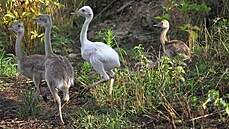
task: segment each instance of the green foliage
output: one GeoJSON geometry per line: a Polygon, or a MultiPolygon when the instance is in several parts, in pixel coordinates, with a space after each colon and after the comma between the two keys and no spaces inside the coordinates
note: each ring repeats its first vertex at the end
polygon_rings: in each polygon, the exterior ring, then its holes
{"type": "Polygon", "coordinates": [[[207,13],[212,9],[210,7],[206,7],[208,6],[203,2],[200,4],[189,2],[181,1],[180,4],[179,4],[177,9],[179,10],[177,11],[184,12],[197,11],[199,13],[206,12],[207,13]]]}
{"type": "MultiPolygon", "coordinates": [[[[77,110],[72,118],[75,124],[83,128],[89,128],[102,127],[104,126],[113,128],[113,126],[123,128],[130,126],[133,127],[138,127],[128,120],[126,119],[138,119],[137,116],[144,115],[151,119],[156,114],[161,114],[166,121],[176,121],[176,124],[183,123],[185,127],[192,127],[187,124],[185,119],[191,119],[194,114],[202,108],[202,98],[208,91],[213,86],[217,84],[216,78],[218,74],[223,72],[223,70],[218,71],[215,67],[216,64],[212,63],[211,60],[203,58],[198,58],[198,62],[194,57],[195,66],[190,69],[188,67],[183,61],[181,61],[179,56],[173,60],[172,60],[165,56],[157,62],[157,67],[153,69],[149,69],[149,63],[150,63],[144,48],[140,45],[133,47],[132,53],[129,53],[128,57],[123,59],[128,63],[119,70],[115,70],[116,73],[112,96],[109,96],[108,89],[109,82],[98,86],[91,92],[94,103],[85,105],[81,108],[77,108],[77,110]],[[137,63],[140,62],[144,65],[135,65],[135,67],[128,67],[133,63],[137,63]],[[121,122],[119,121],[128,121],[127,125],[121,122]],[[193,115],[183,116],[188,112],[193,115]],[[132,60],[133,58],[134,62],[129,62],[126,60],[132,60]],[[118,112],[118,114],[112,114],[113,111],[118,112]]],[[[78,74],[82,77],[83,75],[88,84],[91,80],[98,79],[97,75],[89,75],[88,73],[90,70],[87,63],[83,63],[82,72],[86,71],[87,74],[78,74]]],[[[226,81],[226,76],[222,76],[218,83],[226,81]]],[[[228,110],[226,102],[222,101],[220,104],[224,103],[224,109],[228,110]]],[[[225,98],[229,95],[225,95],[225,98]]]]}
{"type": "MultiPolygon", "coordinates": [[[[194,2],[185,1],[167,0],[168,4],[162,6],[162,10],[166,13],[161,16],[156,16],[155,19],[161,20],[166,19],[171,21],[175,21],[176,25],[179,23],[178,28],[188,33],[188,37],[189,45],[190,48],[199,47],[199,41],[198,41],[200,36],[199,34],[202,28],[201,29],[203,22],[203,18],[205,14],[210,12],[211,10],[211,8],[209,7],[203,2],[199,4],[194,2]],[[200,25],[197,24],[201,23],[200,24],[200,25]],[[194,24],[196,25],[191,25],[194,24]],[[198,14],[198,18],[197,16],[198,14]]],[[[186,36],[185,33],[179,36],[180,37],[184,38],[182,39],[184,40],[186,36]]]]}
{"type": "Polygon", "coordinates": [[[118,111],[108,110],[106,109],[108,108],[99,108],[92,105],[89,108],[85,107],[77,108],[74,115],[71,117],[74,122],[75,125],[79,128],[88,128],[86,129],[100,128],[119,129],[132,125],[133,123],[126,119],[126,114],[123,114],[118,111]]]}
{"type": "Polygon", "coordinates": [[[134,47],[134,50],[133,55],[134,53],[133,57],[135,60],[136,61],[142,63],[147,66],[148,66],[150,61],[148,60],[144,51],[144,47],[143,49],[142,44],[138,44],[140,45],[134,47]]]}
{"type": "Polygon", "coordinates": [[[169,20],[170,19],[170,15],[169,14],[165,14],[161,16],[156,16],[155,19],[160,20],[169,20]]]}
{"type": "Polygon", "coordinates": [[[114,32],[110,29],[106,29],[108,30],[103,30],[99,32],[98,33],[99,40],[100,42],[104,42],[110,46],[113,47],[115,44],[114,45],[115,41],[115,37],[114,32]]]}
{"type": "Polygon", "coordinates": [[[70,46],[71,46],[72,43],[73,45],[73,40],[69,38],[68,38],[65,36],[59,33],[59,31],[57,32],[54,31],[53,33],[52,40],[52,47],[54,52],[60,54],[65,54],[65,55],[69,53],[72,53],[73,50],[72,49],[70,46]]]}
{"type": "Polygon", "coordinates": [[[207,95],[207,99],[203,104],[203,108],[206,109],[208,103],[209,104],[211,102],[213,102],[213,106],[215,107],[219,107],[222,106],[220,107],[225,108],[225,111],[229,117],[229,102],[227,102],[223,99],[227,99],[229,98],[229,94],[224,95],[226,96],[220,97],[219,95],[219,91],[215,90],[209,90],[207,95]]]}
{"type": "MultiPolygon", "coordinates": [[[[23,22],[25,27],[25,31],[24,42],[26,41],[26,48],[30,53],[34,51],[35,45],[36,47],[38,43],[36,40],[32,40],[37,36],[37,25],[36,27],[32,21],[31,23],[31,19],[35,18],[35,17],[44,13],[49,13],[53,14],[55,9],[63,7],[64,6],[56,1],[48,0],[43,1],[39,0],[29,1],[28,0],[21,2],[23,1],[18,1],[14,0],[10,1],[5,0],[1,2],[0,15],[1,13],[0,22],[0,28],[4,28],[3,29],[4,32],[8,32],[8,27],[16,21],[21,21],[23,22]]],[[[2,45],[7,46],[4,48],[8,51],[13,51],[13,49],[15,43],[15,39],[16,37],[12,32],[10,36],[14,39],[9,42],[9,41],[2,45]]]]}
{"type": "Polygon", "coordinates": [[[103,42],[107,44],[113,48],[116,48],[116,50],[118,53],[121,59],[120,59],[123,64],[126,65],[126,63],[124,59],[124,56],[127,55],[126,51],[124,49],[120,48],[117,42],[116,41],[115,36],[113,30],[109,29],[105,29],[97,33],[98,39],[98,41],[103,42]]]}
{"type": "Polygon", "coordinates": [[[17,61],[16,56],[15,56],[12,54],[5,54],[4,52],[0,52],[0,77],[11,77],[16,75],[17,73],[17,61]]]}
{"type": "MultiPolygon", "coordinates": [[[[116,73],[112,96],[108,94],[109,81],[96,87],[89,97],[85,98],[90,101],[85,103],[80,107],[76,107],[75,112],[69,114],[73,125],[77,128],[147,128],[147,125],[162,124],[167,123],[174,128],[204,128],[202,118],[207,116],[213,112],[216,118],[227,118],[229,112],[227,87],[229,77],[227,72],[228,68],[229,44],[228,23],[228,19],[223,17],[217,17],[213,19],[209,19],[209,29],[204,19],[205,14],[213,11],[204,3],[198,3],[183,1],[167,0],[168,4],[163,6],[164,15],[156,17],[159,19],[167,19],[179,24],[178,28],[189,34],[189,45],[193,50],[192,54],[193,62],[188,65],[181,61],[179,56],[173,60],[165,56],[156,62],[151,62],[149,57],[150,53],[140,44],[132,48],[127,48],[127,52],[120,48],[111,29],[103,29],[97,34],[99,41],[106,43],[116,49],[120,56],[121,62],[121,68],[115,70],[116,73]],[[150,63],[156,63],[154,69],[150,69],[150,63]],[[223,115],[219,114],[223,111],[223,115]]],[[[69,25],[73,25],[71,22],[72,19],[55,9],[63,5],[47,0],[49,1],[36,1],[25,6],[28,10],[22,11],[18,8],[21,3],[17,1],[4,1],[4,7],[0,9],[1,27],[5,29],[0,33],[1,37],[0,44],[4,44],[4,49],[10,49],[7,43],[11,44],[15,44],[15,34],[11,35],[12,42],[6,42],[7,36],[7,28],[14,20],[21,20],[33,26],[25,25],[28,32],[24,40],[31,40],[32,44],[37,44],[36,38],[43,40],[43,30],[37,30],[37,27],[32,24],[30,20],[33,16],[48,12],[54,13],[59,12],[55,15],[52,15],[54,19],[61,16],[60,20],[54,20],[55,24],[52,35],[53,48],[56,53],[70,53],[72,50],[70,46],[73,42],[73,38],[70,38],[72,31],[69,25]],[[69,31],[69,36],[65,33],[69,31]]],[[[27,118],[31,116],[36,116],[43,112],[39,104],[31,107],[32,93],[30,89],[26,89],[20,96],[22,100],[18,105],[18,115],[23,118],[27,118]]],[[[101,79],[101,75],[95,74],[88,62],[82,62],[77,65],[78,71],[76,82],[83,86],[87,86],[92,83],[101,79]]],[[[4,53],[0,54],[1,71],[0,76],[13,76],[17,73],[15,56],[4,53]]],[[[70,1],[66,1],[65,6],[72,5],[63,11],[70,10],[74,5],[74,11],[79,5],[70,1]]],[[[89,1],[90,5],[95,5],[103,3],[108,1],[89,1]]],[[[216,120],[218,125],[226,125],[228,121],[222,122],[216,120]]],[[[80,1],[80,6],[88,3],[84,1],[80,1]]]]}
{"type": "Polygon", "coordinates": [[[199,44],[195,41],[198,41],[199,36],[198,33],[200,30],[201,29],[197,26],[193,26],[190,24],[186,24],[182,26],[179,26],[177,27],[184,31],[188,33],[189,35],[189,44],[190,48],[194,47],[199,44]]]}
{"type": "MultiPolygon", "coordinates": [[[[33,117],[31,116],[36,116],[40,115],[43,111],[42,106],[39,104],[32,105],[33,95],[33,90],[32,90],[28,88],[20,95],[19,95],[21,99],[21,102],[18,103],[18,110],[17,112],[19,117],[24,118],[33,117]]],[[[27,87],[31,87],[33,86],[29,86],[27,87]]]]}
{"type": "Polygon", "coordinates": [[[92,78],[91,80],[88,74],[91,72],[92,69],[90,63],[89,63],[85,61],[84,63],[83,61],[82,65],[81,63],[79,67],[80,67],[79,75],[80,75],[78,78],[79,81],[82,85],[87,86],[87,84],[91,82],[92,78]]]}

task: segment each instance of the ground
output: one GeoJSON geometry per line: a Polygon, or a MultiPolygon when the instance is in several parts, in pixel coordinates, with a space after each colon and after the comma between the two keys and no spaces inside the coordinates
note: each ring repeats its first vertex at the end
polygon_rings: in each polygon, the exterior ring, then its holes
{"type": "MultiPolygon", "coordinates": [[[[21,75],[17,77],[9,80],[5,80],[3,77],[1,80],[2,84],[8,85],[8,86],[4,88],[0,88],[0,97],[1,95],[0,102],[0,128],[20,128],[24,129],[35,128],[61,128],[65,127],[70,128],[74,128],[72,124],[68,122],[68,125],[61,125],[60,122],[59,117],[56,112],[57,111],[57,107],[55,103],[53,101],[50,94],[49,93],[48,98],[50,98],[47,103],[43,100],[41,96],[40,97],[37,103],[42,106],[43,113],[40,114],[35,117],[31,117],[23,118],[19,117],[19,108],[22,101],[23,96],[21,95],[25,95],[27,89],[35,88],[31,81],[29,81],[21,75]],[[32,85],[32,87],[28,87],[28,85],[32,85]],[[11,83],[7,83],[8,81],[13,82],[11,83]],[[15,79],[19,80],[21,81],[15,81],[17,80],[15,79]]],[[[67,112],[69,113],[73,112],[77,105],[79,105],[79,102],[76,102],[76,96],[72,93],[77,91],[77,89],[71,86],[70,101],[64,108],[62,113],[67,112]]],[[[45,82],[43,82],[42,85],[42,91],[43,93],[45,89],[46,91],[47,86],[45,82]]]]}
{"type": "MultiPolygon", "coordinates": [[[[86,103],[87,102],[78,99],[79,89],[80,89],[78,84],[75,84],[75,87],[71,87],[70,92],[70,102],[63,108],[64,120],[70,122],[65,125],[60,125],[59,115],[55,114],[57,108],[50,94],[47,103],[43,101],[41,96],[37,104],[42,107],[43,113],[40,114],[33,117],[27,117],[25,118],[19,117],[18,111],[23,98],[22,99],[22,95],[26,93],[26,89],[30,86],[29,90],[34,86],[31,81],[29,81],[21,75],[10,78],[0,78],[0,128],[20,128],[24,129],[35,128],[76,128],[72,122],[71,124],[71,118],[67,116],[76,110],[75,109],[86,103]]],[[[161,14],[161,9],[160,5],[153,1],[143,0],[146,2],[128,2],[124,3],[120,2],[120,5],[113,9],[114,18],[120,17],[120,20],[114,20],[111,16],[107,16],[108,18],[102,22],[98,24],[95,19],[91,25],[89,29],[89,39],[96,40],[95,33],[101,30],[101,28],[109,28],[114,30],[115,35],[118,42],[121,48],[126,47],[132,48],[136,45],[143,44],[144,48],[148,48],[151,50],[159,51],[159,30],[153,28],[153,24],[156,24],[158,21],[153,18],[161,14]]],[[[172,128],[171,123],[163,123],[163,121],[157,120],[152,121],[145,116],[139,116],[138,119],[132,120],[138,123],[143,128],[172,128]]],[[[224,129],[224,127],[220,126],[220,122],[213,118],[218,116],[213,115],[199,120],[199,122],[204,123],[203,127],[207,129],[224,129]]],[[[42,91],[46,90],[46,84],[42,82],[42,91]]],[[[74,52],[79,55],[79,50],[78,46],[74,52]]],[[[77,44],[79,45],[79,40],[77,40],[77,44]]],[[[96,19],[96,16],[99,12],[94,15],[96,19]]],[[[158,118],[161,116],[154,115],[158,118]]]]}

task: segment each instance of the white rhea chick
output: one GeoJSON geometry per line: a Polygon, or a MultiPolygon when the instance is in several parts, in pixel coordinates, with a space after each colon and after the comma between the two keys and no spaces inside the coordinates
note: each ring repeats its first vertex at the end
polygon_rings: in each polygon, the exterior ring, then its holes
{"type": "Polygon", "coordinates": [[[32,19],[39,24],[43,25],[45,28],[45,37],[44,35],[45,43],[45,51],[46,55],[45,66],[45,79],[47,83],[51,93],[58,105],[57,104],[58,108],[60,117],[62,124],[64,124],[63,117],[62,119],[61,104],[61,100],[58,94],[58,92],[59,90],[63,92],[63,100],[66,102],[70,101],[69,100],[69,89],[71,85],[74,85],[74,73],[73,68],[69,60],[66,58],[60,55],[57,55],[53,53],[51,45],[51,35],[52,21],[51,17],[47,14],[43,14],[35,19],[32,19]]]}
{"type": "MultiPolygon", "coordinates": [[[[36,90],[33,96],[33,98],[32,105],[34,102],[38,97],[40,93],[40,85],[42,81],[43,79],[44,81],[45,65],[44,66],[45,59],[45,55],[40,55],[36,54],[28,56],[26,56],[23,52],[21,47],[22,45],[22,39],[24,35],[24,26],[22,22],[15,22],[9,29],[9,30],[13,30],[17,32],[18,35],[16,40],[15,49],[16,56],[18,60],[18,69],[21,74],[30,79],[33,80],[34,84],[35,84],[36,90]]],[[[43,97],[44,99],[44,96],[43,97]]]]}
{"type": "Polygon", "coordinates": [[[80,36],[81,50],[81,55],[83,59],[87,61],[93,66],[94,70],[101,74],[103,77],[104,78],[87,87],[87,89],[93,88],[100,83],[108,81],[110,78],[109,94],[112,94],[113,85],[114,81],[114,76],[115,74],[113,70],[115,68],[119,68],[120,66],[120,62],[118,53],[116,51],[106,44],[101,42],[92,42],[87,39],[87,33],[89,25],[93,18],[93,12],[90,6],[84,6],[77,11],[79,12],[70,13],[73,14],[77,14],[86,18],[86,19],[81,30],[80,36]],[[108,71],[110,76],[105,72],[108,71]]]}
{"type": "Polygon", "coordinates": [[[166,37],[167,32],[169,29],[169,23],[167,20],[163,20],[156,25],[153,26],[157,26],[163,28],[163,31],[161,33],[160,40],[162,44],[163,48],[164,55],[165,53],[168,57],[173,58],[179,54],[183,54],[183,60],[188,60],[188,62],[191,62],[191,56],[189,47],[183,42],[179,40],[172,40],[168,41],[166,37]]]}

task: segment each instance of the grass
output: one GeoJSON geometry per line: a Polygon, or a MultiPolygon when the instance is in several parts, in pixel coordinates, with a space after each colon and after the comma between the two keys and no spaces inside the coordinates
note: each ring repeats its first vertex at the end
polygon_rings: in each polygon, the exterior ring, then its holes
{"type": "MultiPolygon", "coordinates": [[[[193,48],[193,61],[190,65],[176,59],[172,60],[166,57],[160,57],[157,66],[153,69],[149,68],[150,62],[148,56],[151,52],[147,52],[140,44],[128,51],[119,48],[114,36],[111,30],[107,30],[98,34],[98,39],[116,48],[119,53],[122,64],[121,69],[115,69],[115,82],[112,96],[108,94],[108,88],[109,82],[97,86],[90,94],[86,96],[86,100],[78,100],[81,101],[86,101],[85,104],[76,107],[74,112],[69,114],[65,112],[64,116],[69,118],[67,123],[72,123],[75,127],[88,129],[97,128],[163,128],[174,128],[178,127],[183,128],[206,128],[211,126],[211,124],[217,127],[228,126],[229,107],[228,92],[229,88],[228,83],[229,78],[228,69],[229,52],[228,51],[229,44],[228,43],[229,35],[224,26],[219,26],[216,22],[211,31],[206,28],[204,28],[199,32],[203,32],[199,36],[199,41],[193,48]]],[[[86,86],[101,79],[101,75],[94,73],[89,63],[83,61],[74,69],[79,69],[75,79],[81,86],[86,86]]],[[[27,89],[21,96],[22,100],[18,107],[18,115],[23,118],[31,116],[37,116],[42,112],[42,108],[38,105],[34,107],[30,107],[32,94],[31,89],[27,89]]],[[[15,56],[3,53],[1,56],[1,76],[14,76],[16,73],[15,56]]],[[[63,40],[69,45],[72,41],[61,36],[61,41],[63,40]]],[[[55,47],[60,47],[57,43],[55,47]]]]}
{"type": "Polygon", "coordinates": [[[15,63],[17,63],[16,56],[12,54],[5,54],[5,53],[1,51],[0,54],[0,77],[11,77],[16,75],[17,73],[17,67],[16,69],[17,64],[15,63]]]}
{"type": "MultiPolygon", "coordinates": [[[[205,128],[204,123],[207,122],[200,119],[215,116],[216,118],[217,126],[226,125],[229,114],[228,93],[225,91],[228,90],[228,71],[228,63],[226,62],[222,64],[220,58],[227,60],[228,58],[228,53],[227,49],[228,45],[223,41],[229,39],[224,35],[220,35],[227,39],[218,41],[222,43],[219,49],[209,46],[195,48],[193,55],[193,62],[188,65],[179,60],[170,60],[169,58],[165,57],[160,60],[157,67],[153,69],[149,69],[149,60],[147,57],[147,52],[139,45],[135,47],[129,55],[121,59],[124,65],[119,69],[115,69],[116,74],[114,88],[112,96],[108,95],[108,88],[109,82],[97,86],[95,90],[91,92],[91,100],[86,104],[76,110],[75,114],[71,116],[75,126],[82,128],[140,128],[155,127],[162,125],[169,127],[170,124],[174,128],[178,127],[187,128],[205,128]],[[134,68],[128,66],[134,66],[127,61],[134,60],[135,63],[141,62],[142,65],[138,65],[134,68]],[[152,125],[153,122],[155,126],[152,125]]],[[[97,74],[90,74],[91,68],[88,63],[83,63],[83,66],[78,74],[80,83],[86,86],[98,80],[101,76],[97,74]]],[[[208,45],[214,45],[213,43],[208,45]]]]}
{"type": "Polygon", "coordinates": [[[32,105],[33,95],[33,90],[31,88],[32,86],[31,85],[27,86],[27,87],[24,92],[21,93],[23,94],[19,94],[19,95],[21,99],[21,100],[18,104],[18,108],[17,112],[19,117],[25,119],[29,118],[30,117],[34,117],[39,115],[43,113],[43,109],[41,104],[40,103],[36,103],[32,105]]]}
{"type": "MultiPolygon", "coordinates": [[[[75,127],[88,129],[97,128],[146,128],[158,128],[162,126],[167,128],[171,127],[192,128],[205,128],[208,118],[214,117],[217,126],[223,125],[227,126],[229,113],[228,94],[228,81],[229,77],[228,70],[228,44],[223,40],[228,40],[228,36],[222,35],[220,39],[215,40],[223,44],[219,47],[211,47],[215,44],[213,43],[208,46],[200,46],[194,49],[193,56],[193,62],[188,65],[178,59],[172,60],[167,57],[160,57],[156,65],[153,69],[149,67],[151,63],[148,58],[149,52],[144,49],[141,45],[137,45],[128,52],[118,47],[110,29],[108,34],[100,33],[100,35],[105,35],[105,38],[100,38],[103,42],[107,38],[111,46],[115,47],[119,53],[122,64],[121,68],[115,70],[116,75],[114,87],[112,95],[108,95],[108,88],[109,82],[97,86],[94,91],[87,95],[85,100],[78,100],[86,102],[84,104],[76,107],[73,113],[64,112],[64,116],[69,118],[67,122],[71,122],[75,127]]],[[[22,100],[18,105],[18,116],[22,118],[35,117],[43,113],[43,109],[41,105],[30,106],[32,99],[32,90],[28,88],[23,93],[19,95],[22,100]]],[[[89,63],[83,62],[78,64],[77,83],[83,86],[87,86],[102,78],[101,75],[95,73],[89,63]]],[[[5,76],[13,76],[17,73],[16,66],[16,58],[12,55],[3,54],[1,56],[1,66],[5,76]]],[[[210,39],[215,36],[205,37],[210,39]]]]}

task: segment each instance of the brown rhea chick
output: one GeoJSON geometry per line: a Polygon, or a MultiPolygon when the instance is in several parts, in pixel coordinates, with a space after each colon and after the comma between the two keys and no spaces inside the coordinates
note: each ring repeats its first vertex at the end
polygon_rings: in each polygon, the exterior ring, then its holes
{"type": "Polygon", "coordinates": [[[22,22],[16,22],[9,28],[7,29],[17,32],[17,37],[15,46],[15,50],[16,56],[18,60],[18,69],[21,74],[30,79],[33,80],[34,83],[36,87],[36,91],[35,92],[33,95],[33,98],[32,105],[34,102],[38,97],[40,93],[40,85],[42,81],[43,79],[44,81],[45,65],[44,66],[45,59],[45,55],[42,55],[36,54],[28,56],[24,54],[22,48],[21,49],[22,43],[22,39],[24,35],[24,26],[22,22]]]}
{"type": "Polygon", "coordinates": [[[164,55],[165,53],[168,57],[173,59],[176,56],[178,56],[178,54],[182,54],[182,60],[186,61],[187,60],[189,64],[191,61],[191,53],[190,53],[191,51],[189,47],[183,42],[179,40],[167,40],[167,36],[166,35],[169,29],[169,22],[167,20],[163,20],[156,25],[153,26],[157,26],[163,28],[162,32],[161,33],[160,39],[163,49],[164,55]]]}

